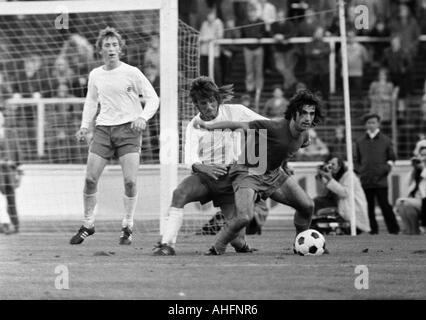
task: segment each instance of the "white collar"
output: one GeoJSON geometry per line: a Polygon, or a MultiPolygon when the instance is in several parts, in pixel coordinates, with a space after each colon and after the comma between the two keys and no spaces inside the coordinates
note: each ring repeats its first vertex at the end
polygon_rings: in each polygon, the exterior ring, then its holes
{"type": "Polygon", "coordinates": [[[368,136],[369,134],[370,139],[374,139],[376,137],[380,130],[378,129],[375,130],[375,131],[371,133],[370,131],[367,131],[368,136]]]}

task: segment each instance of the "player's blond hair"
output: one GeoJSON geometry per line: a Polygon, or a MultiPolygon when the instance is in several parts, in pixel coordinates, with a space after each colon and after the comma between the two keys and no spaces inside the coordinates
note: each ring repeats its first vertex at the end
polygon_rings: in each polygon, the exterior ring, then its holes
{"type": "Polygon", "coordinates": [[[100,30],[96,43],[96,48],[97,52],[100,52],[102,48],[103,40],[110,37],[114,37],[118,40],[121,51],[124,47],[125,46],[125,42],[121,35],[120,34],[115,28],[111,27],[107,27],[104,29],[100,30]]]}
{"type": "Polygon", "coordinates": [[[220,105],[221,103],[231,100],[233,96],[233,85],[226,85],[218,87],[212,79],[208,77],[204,76],[197,77],[199,78],[194,79],[191,85],[190,92],[190,96],[193,102],[195,102],[203,98],[210,98],[214,97],[220,105]]]}

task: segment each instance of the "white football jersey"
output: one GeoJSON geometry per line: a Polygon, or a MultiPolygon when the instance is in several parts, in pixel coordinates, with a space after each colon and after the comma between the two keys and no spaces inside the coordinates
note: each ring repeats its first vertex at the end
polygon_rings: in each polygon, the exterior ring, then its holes
{"type": "MultiPolygon", "coordinates": [[[[228,130],[218,130],[210,131],[203,129],[194,128],[193,124],[195,120],[201,118],[199,113],[188,123],[185,138],[185,164],[189,166],[197,162],[205,164],[230,164],[237,160],[241,150],[241,132],[228,130]]],[[[240,104],[223,104],[219,106],[218,115],[215,119],[205,122],[210,124],[225,121],[247,122],[255,120],[263,120],[268,119],[240,104]]]]}
{"type": "Polygon", "coordinates": [[[96,125],[103,125],[107,126],[118,125],[133,121],[140,117],[144,118],[146,122],[155,114],[159,106],[159,99],[154,89],[149,81],[138,68],[129,65],[121,61],[119,66],[112,70],[105,70],[102,66],[94,69],[89,73],[88,90],[84,107],[81,128],[88,128],[96,114],[98,102],[101,104],[100,112],[96,119],[96,125]],[[143,110],[139,97],[141,94],[145,102],[145,106],[143,110]]]}

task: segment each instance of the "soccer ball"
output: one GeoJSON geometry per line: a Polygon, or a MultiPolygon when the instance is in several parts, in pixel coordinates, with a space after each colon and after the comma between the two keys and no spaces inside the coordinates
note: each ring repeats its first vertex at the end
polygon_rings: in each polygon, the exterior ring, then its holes
{"type": "Polygon", "coordinates": [[[323,235],[319,232],[313,229],[308,229],[298,234],[295,240],[293,249],[295,253],[303,256],[308,255],[322,255],[325,251],[325,239],[323,235]]]}

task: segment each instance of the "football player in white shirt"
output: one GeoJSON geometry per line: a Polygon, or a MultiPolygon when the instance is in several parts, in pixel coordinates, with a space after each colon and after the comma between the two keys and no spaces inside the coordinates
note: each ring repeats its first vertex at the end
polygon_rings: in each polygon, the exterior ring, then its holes
{"type": "MultiPolygon", "coordinates": [[[[225,217],[230,219],[234,214],[234,192],[231,179],[228,174],[229,167],[237,158],[242,149],[239,143],[241,138],[239,134],[230,131],[218,132],[211,132],[194,128],[193,124],[196,119],[202,119],[211,123],[232,119],[261,120],[267,119],[239,104],[224,104],[224,102],[232,97],[232,85],[219,87],[209,77],[201,76],[193,81],[190,91],[191,98],[200,113],[194,117],[188,125],[186,131],[185,156],[185,163],[192,168],[192,174],[183,180],[174,191],[171,205],[162,238],[153,251],[153,255],[175,255],[175,245],[177,236],[183,220],[184,206],[189,203],[197,201],[204,203],[213,201],[214,205],[220,207],[225,217]]],[[[244,229],[242,234],[231,243],[237,252],[252,252],[244,238],[244,229]]]]}
{"type": "Polygon", "coordinates": [[[141,131],[146,128],[146,122],[157,112],[159,105],[159,99],[151,84],[139,69],[120,61],[120,57],[124,44],[122,37],[114,28],[108,27],[100,31],[95,47],[102,57],[104,65],[92,70],[89,75],[87,96],[84,106],[81,127],[76,134],[76,138],[81,141],[87,139],[88,129],[96,114],[98,103],[100,104],[100,111],[96,119],[93,138],[90,144],[83,196],[84,212],[84,219],[83,224],[76,234],[70,240],[70,244],[81,244],[86,237],[95,233],[95,212],[98,181],[107,162],[113,156],[118,157],[123,172],[125,192],[123,197],[124,207],[124,217],[122,221],[122,232],[119,240],[120,244],[127,245],[131,243],[132,237],[133,218],[137,201],[137,190],[136,181],[140,161],[141,139],[141,131]],[[142,110],[140,95],[144,99],[145,105],[142,110]]]}

